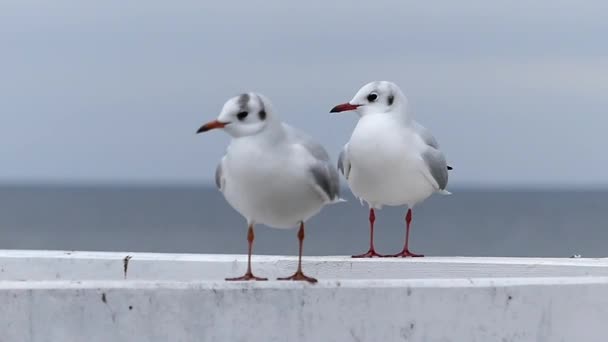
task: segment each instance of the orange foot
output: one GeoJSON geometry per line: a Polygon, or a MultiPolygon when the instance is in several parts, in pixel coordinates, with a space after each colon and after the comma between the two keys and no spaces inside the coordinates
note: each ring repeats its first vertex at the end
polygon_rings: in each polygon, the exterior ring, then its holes
{"type": "Polygon", "coordinates": [[[365,258],[382,257],[390,257],[393,255],[382,255],[377,253],[374,249],[370,249],[369,251],[363,254],[357,255],[352,256],[352,258],[365,258]]]}
{"type": "Polygon", "coordinates": [[[425,256],[421,254],[417,254],[413,253],[406,249],[407,250],[404,250],[399,253],[390,256],[393,257],[423,257],[425,256]]]}
{"type": "Polygon", "coordinates": [[[311,283],[316,283],[317,281],[317,279],[304,275],[302,271],[297,271],[297,272],[292,275],[292,276],[281,278],[277,278],[277,280],[284,280],[303,281],[307,281],[311,283]]]}
{"type": "Polygon", "coordinates": [[[254,276],[251,272],[247,272],[246,274],[240,277],[232,278],[227,278],[224,280],[229,281],[264,281],[268,280],[267,278],[263,278],[254,276]]]}

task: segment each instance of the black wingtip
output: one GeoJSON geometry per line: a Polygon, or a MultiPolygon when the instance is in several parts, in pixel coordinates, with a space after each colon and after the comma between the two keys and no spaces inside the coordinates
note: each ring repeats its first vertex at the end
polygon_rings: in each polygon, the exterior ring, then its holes
{"type": "Polygon", "coordinates": [[[453,170],[453,168],[452,167],[448,165],[447,168],[449,170],[453,170]]]}

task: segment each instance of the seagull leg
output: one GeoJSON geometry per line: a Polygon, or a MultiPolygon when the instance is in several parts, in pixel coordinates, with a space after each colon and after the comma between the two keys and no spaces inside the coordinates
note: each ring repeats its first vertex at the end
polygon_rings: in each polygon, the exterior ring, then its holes
{"type": "Polygon", "coordinates": [[[254,276],[251,270],[251,261],[252,247],[254,239],[255,238],[254,233],[253,224],[249,224],[247,239],[248,241],[248,264],[246,273],[243,276],[234,278],[226,278],[225,281],[240,281],[255,280],[260,281],[267,280],[267,278],[263,278],[254,276]]]}
{"type": "Polygon", "coordinates": [[[370,247],[369,251],[363,254],[357,255],[352,256],[352,258],[365,258],[380,257],[384,257],[384,255],[381,255],[376,252],[374,246],[374,231],[375,213],[373,208],[370,208],[369,216],[370,228],[370,247]]]}
{"type": "Polygon", "coordinates": [[[304,223],[301,221],[300,226],[298,233],[299,247],[299,252],[298,267],[296,272],[292,276],[281,278],[276,279],[279,280],[286,280],[303,281],[307,281],[311,283],[316,283],[317,279],[304,275],[301,264],[303,247],[303,241],[305,237],[304,228],[304,223]]]}
{"type": "Polygon", "coordinates": [[[412,219],[412,211],[410,207],[408,210],[405,218],[406,222],[406,233],[405,244],[403,250],[399,253],[391,256],[396,257],[422,257],[425,255],[419,254],[415,254],[409,251],[409,241],[410,227],[412,219]]]}

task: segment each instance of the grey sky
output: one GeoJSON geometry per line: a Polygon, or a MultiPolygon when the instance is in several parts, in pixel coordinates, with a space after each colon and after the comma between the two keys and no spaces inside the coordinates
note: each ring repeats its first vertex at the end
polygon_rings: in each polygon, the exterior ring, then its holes
{"type": "Polygon", "coordinates": [[[473,0],[435,2],[411,1],[331,1],[288,2],[279,0],[230,2],[208,1],[36,1],[10,0],[0,3],[0,182],[23,181],[62,181],[195,183],[211,182],[215,165],[225,150],[229,138],[219,131],[200,136],[193,134],[202,123],[214,118],[227,98],[251,89],[266,94],[285,120],[307,131],[326,146],[334,160],[356,123],[354,114],[331,116],[327,113],[334,104],[348,101],[363,84],[373,80],[392,80],[402,87],[418,120],[435,134],[455,169],[450,178],[451,185],[608,185],[605,129],[608,125],[608,27],[605,1],[573,1],[501,2],[473,0]]]}

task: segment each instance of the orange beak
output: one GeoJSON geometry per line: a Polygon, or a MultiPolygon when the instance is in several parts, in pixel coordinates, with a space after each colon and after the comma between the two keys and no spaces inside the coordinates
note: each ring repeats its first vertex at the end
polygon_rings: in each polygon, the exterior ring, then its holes
{"type": "Polygon", "coordinates": [[[215,120],[205,124],[198,129],[197,134],[200,133],[206,132],[210,130],[219,128],[223,128],[229,123],[224,123],[217,120],[215,120]]]}

